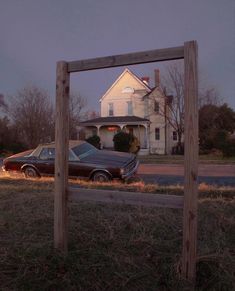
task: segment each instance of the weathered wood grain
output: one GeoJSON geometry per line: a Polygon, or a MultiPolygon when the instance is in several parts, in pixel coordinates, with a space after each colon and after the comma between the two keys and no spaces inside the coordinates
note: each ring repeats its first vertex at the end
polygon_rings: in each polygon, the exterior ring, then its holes
{"type": "Polygon", "coordinates": [[[129,192],[108,190],[92,189],[87,189],[81,188],[69,187],[68,190],[69,196],[69,200],[76,201],[85,201],[94,202],[111,203],[131,205],[139,206],[156,207],[179,208],[183,208],[183,197],[181,196],[160,194],[145,193],[135,192],[129,192]]]}
{"type": "Polygon", "coordinates": [[[154,62],[165,61],[180,59],[184,58],[184,49],[183,45],[178,47],[160,49],[133,53],[118,55],[103,57],[76,61],[68,62],[68,72],[73,72],[102,69],[113,67],[123,66],[139,64],[154,62]]]}
{"type": "Polygon", "coordinates": [[[69,130],[69,75],[68,70],[67,63],[63,61],[57,62],[56,93],[56,117],[55,140],[55,184],[54,207],[54,244],[55,248],[59,249],[65,253],[67,252],[67,222],[68,218],[67,209],[67,197],[68,173],[68,152],[69,130]]]}
{"type": "Polygon", "coordinates": [[[185,180],[184,185],[184,201],[183,224],[183,262],[182,269],[184,277],[192,281],[195,280],[196,272],[196,252],[197,230],[197,215],[198,193],[198,141],[199,143],[198,134],[198,84],[197,51],[197,42],[194,41],[184,43],[185,81],[185,118],[184,122],[185,124],[184,145],[185,149],[184,158],[185,180]]]}

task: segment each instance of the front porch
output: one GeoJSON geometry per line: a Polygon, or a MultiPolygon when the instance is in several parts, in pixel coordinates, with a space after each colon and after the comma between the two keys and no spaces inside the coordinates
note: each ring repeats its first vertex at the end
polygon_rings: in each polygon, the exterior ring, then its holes
{"type": "Polygon", "coordinates": [[[149,153],[149,120],[138,117],[132,116],[121,116],[119,117],[103,117],[90,120],[80,123],[80,129],[85,129],[85,139],[89,137],[94,135],[98,135],[101,140],[101,144],[102,148],[107,149],[113,149],[114,145],[113,144],[113,138],[116,133],[120,131],[124,131],[133,133],[138,139],[140,143],[140,148],[139,155],[145,155],[149,153]]]}

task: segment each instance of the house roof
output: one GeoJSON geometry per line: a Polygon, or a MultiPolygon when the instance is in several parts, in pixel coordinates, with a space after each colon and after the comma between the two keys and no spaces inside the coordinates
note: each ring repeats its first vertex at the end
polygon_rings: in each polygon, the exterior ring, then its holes
{"type": "Polygon", "coordinates": [[[80,123],[81,126],[85,126],[101,124],[103,125],[114,124],[126,123],[131,124],[147,123],[150,121],[147,119],[135,116],[109,116],[107,117],[101,117],[85,121],[80,123]]]}
{"type": "Polygon", "coordinates": [[[151,88],[151,91],[144,95],[143,98],[148,97],[155,91],[159,91],[162,95],[166,97],[166,95],[163,89],[159,86],[154,86],[156,87],[151,88]]]}
{"type": "Polygon", "coordinates": [[[149,92],[142,97],[143,98],[149,97],[153,92],[154,91],[156,91],[154,90],[159,88],[157,87],[153,87],[150,92],[149,92]]]}
{"type": "Polygon", "coordinates": [[[115,81],[111,86],[105,93],[101,98],[99,101],[101,102],[104,98],[110,91],[118,82],[123,76],[124,74],[128,73],[142,85],[148,92],[151,91],[151,88],[145,83],[136,75],[128,68],[125,68],[125,69],[122,73],[115,81]]]}

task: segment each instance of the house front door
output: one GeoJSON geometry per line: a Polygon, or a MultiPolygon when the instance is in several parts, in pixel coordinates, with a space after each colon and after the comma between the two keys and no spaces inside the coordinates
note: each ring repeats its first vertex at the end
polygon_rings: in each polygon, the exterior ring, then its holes
{"type": "Polygon", "coordinates": [[[116,133],[107,131],[105,143],[104,147],[105,146],[107,148],[113,148],[113,138],[115,134],[116,133]]]}
{"type": "Polygon", "coordinates": [[[119,128],[115,126],[107,126],[109,127],[102,128],[101,135],[101,139],[102,145],[104,148],[108,148],[113,149],[114,147],[113,142],[113,138],[116,133],[117,133],[119,128]]]}

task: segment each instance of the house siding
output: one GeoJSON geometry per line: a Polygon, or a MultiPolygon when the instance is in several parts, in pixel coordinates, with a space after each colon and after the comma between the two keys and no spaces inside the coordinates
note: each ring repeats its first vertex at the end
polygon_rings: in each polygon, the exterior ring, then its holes
{"type": "Polygon", "coordinates": [[[109,103],[113,103],[114,116],[128,116],[128,107],[127,102],[130,101],[132,102],[132,109],[133,107],[132,113],[134,116],[138,116],[144,118],[144,105],[142,100],[142,96],[148,92],[145,87],[145,86],[141,84],[133,77],[129,71],[127,71],[110,90],[105,94],[101,100],[101,116],[104,117],[110,116],[108,114],[108,109],[109,103]],[[126,93],[122,91],[127,87],[133,88],[135,92],[128,92],[126,93]]]}

